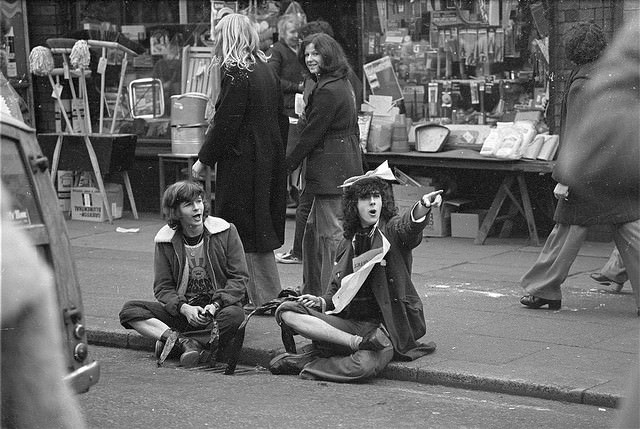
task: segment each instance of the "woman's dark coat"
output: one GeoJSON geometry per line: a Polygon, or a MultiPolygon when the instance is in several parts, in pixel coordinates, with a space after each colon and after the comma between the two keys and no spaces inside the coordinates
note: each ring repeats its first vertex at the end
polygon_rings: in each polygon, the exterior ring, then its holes
{"type": "Polygon", "coordinates": [[[304,117],[299,124],[302,128],[299,142],[287,158],[287,166],[291,172],[306,158],[306,164],[303,169],[304,191],[316,195],[340,195],[343,191],[338,187],[348,178],[362,174],[362,161],[357,120],[357,109],[353,89],[344,72],[331,74],[320,75],[306,105],[304,117]]]}
{"type": "Polygon", "coordinates": [[[295,106],[295,94],[299,92],[300,84],[304,81],[303,76],[303,68],[298,60],[297,53],[282,41],[277,41],[267,53],[270,57],[268,63],[280,78],[281,87],[283,92],[285,114],[290,117],[297,117],[294,110],[295,106]]]}
{"type": "Polygon", "coordinates": [[[286,208],[286,172],[284,153],[288,129],[288,119],[283,110],[283,100],[278,75],[265,63],[259,61],[248,71],[234,67],[222,69],[221,91],[215,107],[215,115],[206,135],[204,144],[199,153],[200,161],[212,167],[217,161],[214,214],[236,225],[246,252],[266,252],[280,247],[284,241],[285,212],[286,208]]]}

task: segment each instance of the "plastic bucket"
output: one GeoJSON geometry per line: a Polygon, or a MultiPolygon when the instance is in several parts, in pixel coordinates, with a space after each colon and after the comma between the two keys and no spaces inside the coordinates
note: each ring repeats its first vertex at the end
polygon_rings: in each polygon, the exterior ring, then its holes
{"type": "Polygon", "coordinates": [[[394,121],[392,117],[374,115],[370,127],[367,145],[367,152],[380,152],[389,151],[391,144],[392,130],[394,121]]]}
{"type": "Polygon", "coordinates": [[[393,125],[392,129],[391,140],[391,152],[407,152],[410,150],[408,140],[408,135],[405,123],[405,119],[403,117],[399,117],[393,125]]]}
{"type": "Polygon", "coordinates": [[[205,126],[171,126],[171,145],[173,154],[197,154],[199,151],[204,141],[204,138],[207,127],[205,126]]]}
{"type": "Polygon", "coordinates": [[[194,92],[171,96],[171,125],[194,125],[206,123],[205,119],[208,97],[200,93],[194,92]]]}

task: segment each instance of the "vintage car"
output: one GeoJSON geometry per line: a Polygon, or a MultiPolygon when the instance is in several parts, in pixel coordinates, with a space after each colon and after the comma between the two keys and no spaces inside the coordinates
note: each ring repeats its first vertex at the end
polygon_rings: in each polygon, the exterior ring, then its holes
{"type": "Polygon", "coordinates": [[[50,176],[48,159],[42,155],[34,130],[9,115],[3,114],[0,118],[0,133],[1,139],[0,160],[2,187],[10,199],[10,210],[3,210],[2,216],[8,217],[12,223],[16,224],[27,233],[38,251],[50,265],[54,274],[57,300],[64,346],[64,352],[68,372],[65,378],[72,389],[79,393],[87,392],[90,387],[98,382],[100,374],[99,363],[91,359],[88,347],[83,304],[67,229],[50,176]]]}

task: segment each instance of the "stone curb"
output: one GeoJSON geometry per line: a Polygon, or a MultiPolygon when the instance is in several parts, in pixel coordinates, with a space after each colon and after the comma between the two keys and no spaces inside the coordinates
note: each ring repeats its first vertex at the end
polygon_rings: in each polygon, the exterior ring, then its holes
{"type": "MultiPolygon", "coordinates": [[[[592,392],[587,389],[578,389],[567,387],[531,383],[515,380],[484,377],[462,372],[437,370],[421,368],[411,368],[397,362],[391,362],[380,375],[384,378],[392,380],[413,382],[423,384],[437,385],[530,397],[612,408],[616,408],[622,398],[618,395],[592,392]]],[[[149,351],[154,351],[155,341],[143,337],[136,333],[120,332],[107,330],[87,329],[88,342],[93,345],[149,351]]],[[[280,350],[272,350],[244,347],[240,363],[252,366],[258,365],[267,368],[269,362],[280,350]]]]}

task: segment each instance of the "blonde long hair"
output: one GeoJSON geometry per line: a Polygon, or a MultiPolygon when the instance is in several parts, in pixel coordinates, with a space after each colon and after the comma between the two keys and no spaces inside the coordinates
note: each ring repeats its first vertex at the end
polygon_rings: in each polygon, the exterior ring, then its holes
{"type": "Polygon", "coordinates": [[[267,62],[268,58],[263,51],[259,49],[259,36],[255,27],[251,21],[247,16],[239,14],[230,14],[223,17],[216,25],[214,29],[215,52],[219,59],[220,65],[228,67],[233,66],[250,71],[252,66],[258,61],[267,62]]]}

